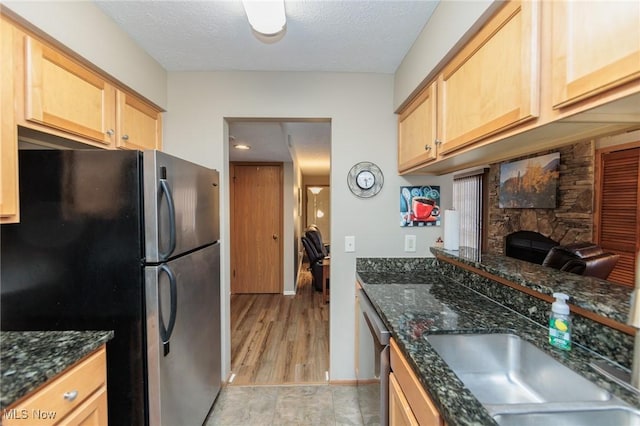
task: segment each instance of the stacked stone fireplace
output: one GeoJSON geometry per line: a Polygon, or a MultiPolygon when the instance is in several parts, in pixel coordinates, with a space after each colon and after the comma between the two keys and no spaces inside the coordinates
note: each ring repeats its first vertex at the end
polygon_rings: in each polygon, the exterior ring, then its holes
{"type": "Polygon", "coordinates": [[[514,161],[560,151],[560,172],[557,198],[559,203],[555,209],[529,209],[499,208],[500,163],[491,164],[487,182],[489,193],[488,246],[485,250],[491,253],[506,254],[506,236],[518,231],[529,231],[537,233],[559,244],[568,244],[579,241],[593,241],[593,211],[595,148],[593,140],[538,153],[537,154],[512,160],[514,161]]]}

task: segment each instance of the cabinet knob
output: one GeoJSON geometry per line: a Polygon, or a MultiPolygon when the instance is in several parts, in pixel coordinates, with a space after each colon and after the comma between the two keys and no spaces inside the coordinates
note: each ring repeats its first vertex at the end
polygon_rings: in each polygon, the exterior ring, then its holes
{"type": "Polygon", "coordinates": [[[115,132],[114,131],[113,129],[108,129],[105,133],[109,136],[113,136],[115,132]]]}
{"type": "Polygon", "coordinates": [[[122,136],[122,140],[129,140],[129,136],[126,134],[122,136]]]}
{"type": "Polygon", "coordinates": [[[273,234],[272,236],[273,240],[277,240],[278,239],[278,235],[277,234],[273,234]]]}
{"type": "Polygon", "coordinates": [[[442,144],[442,141],[438,139],[436,139],[435,142],[436,146],[438,146],[442,144]]]}
{"type": "Polygon", "coordinates": [[[78,391],[76,390],[72,390],[74,391],[66,392],[62,395],[64,399],[70,402],[74,401],[77,397],[78,395],[78,391]]]}
{"type": "Polygon", "coordinates": [[[424,148],[426,151],[430,151],[432,148],[432,146],[427,144],[427,146],[426,144],[424,148]]]}

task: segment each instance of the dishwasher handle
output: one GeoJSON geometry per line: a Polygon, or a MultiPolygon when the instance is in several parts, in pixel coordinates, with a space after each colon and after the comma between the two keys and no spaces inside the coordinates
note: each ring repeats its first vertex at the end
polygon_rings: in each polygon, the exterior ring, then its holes
{"type": "Polygon", "coordinates": [[[358,289],[358,299],[360,308],[365,319],[372,333],[380,344],[384,346],[389,344],[391,334],[377,313],[375,309],[362,289],[358,289]]]}

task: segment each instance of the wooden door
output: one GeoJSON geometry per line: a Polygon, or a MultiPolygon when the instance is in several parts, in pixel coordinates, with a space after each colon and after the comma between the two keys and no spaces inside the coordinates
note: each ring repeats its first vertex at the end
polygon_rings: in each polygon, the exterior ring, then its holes
{"type": "Polygon", "coordinates": [[[283,293],[282,228],[283,209],[282,204],[282,165],[269,163],[231,163],[231,263],[232,267],[231,290],[232,294],[245,293],[283,293]]]}
{"type": "Polygon", "coordinates": [[[398,116],[398,169],[400,173],[407,171],[435,159],[437,147],[436,142],[436,84],[435,82],[425,88],[422,93],[398,116]]]}
{"type": "Polygon", "coordinates": [[[640,1],[609,1],[605,2],[553,1],[552,56],[552,99],[554,108],[561,108],[620,85],[640,77],[640,1]]]}
{"type": "Polygon", "coordinates": [[[633,148],[599,154],[597,191],[596,196],[596,242],[606,250],[620,255],[620,259],[609,276],[608,280],[634,287],[635,277],[635,263],[640,244],[640,148],[633,148]]]}
{"type": "Polygon", "coordinates": [[[438,81],[438,111],[440,124],[439,135],[442,143],[438,154],[446,154],[486,137],[539,116],[539,34],[539,3],[530,1],[510,1],[498,12],[443,70],[438,81]]]}
{"type": "Polygon", "coordinates": [[[115,138],[115,88],[99,76],[79,63],[33,38],[26,36],[26,91],[25,120],[84,137],[108,146],[112,146],[115,138]]]}
{"type": "Polygon", "coordinates": [[[145,150],[148,149],[161,149],[161,115],[159,111],[137,98],[122,91],[118,91],[117,96],[117,148],[145,150]]]}
{"type": "Polygon", "coordinates": [[[0,18],[0,51],[2,60],[0,62],[0,223],[13,223],[19,221],[18,159],[16,116],[15,112],[14,71],[15,58],[13,54],[15,32],[13,26],[3,18],[0,18]]]}

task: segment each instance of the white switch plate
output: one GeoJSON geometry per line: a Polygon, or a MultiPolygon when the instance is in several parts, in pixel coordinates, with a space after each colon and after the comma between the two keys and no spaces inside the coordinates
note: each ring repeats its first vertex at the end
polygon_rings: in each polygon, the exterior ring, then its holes
{"type": "Polygon", "coordinates": [[[407,252],[416,252],[416,236],[414,235],[405,235],[405,240],[404,251],[407,252]]]}
{"type": "Polygon", "coordinates": [[[345,252],[355,252],[355,236],[345,236],[345,252]]]}

